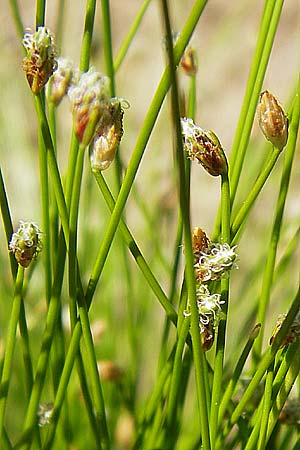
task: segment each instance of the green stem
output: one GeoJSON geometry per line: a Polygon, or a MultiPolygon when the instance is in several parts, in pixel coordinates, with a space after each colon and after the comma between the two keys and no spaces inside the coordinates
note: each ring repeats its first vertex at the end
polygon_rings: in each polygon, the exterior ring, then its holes
{"type": "Polygon", "coordinates": [[[169,449],[171,447],[170,443],[173,442],[175,445],[176,437],[176,423],[178,402],[178,398],[180,394],[181,385],[182,367],[182,360],[183,352],[190,326],[190,317],[185,317],[183,322],[178,332],[178,340],[177,342],[173,368],[172,372],[170,389],[166,413],[166,423],[167,443],[165,442],[169,449]]]}
{"type": "Polygon", "coordinates": [[[51,345],[53,341],[54,335],[57,325],[57,320],[61,305],[60,302],[60,294],[64,270],[65,252],[65,244],[62,233],[59,240],[59,246],[57,256],[56,268],[57,268],[53,283],[52,294],[49,304],[45,328],[43,335],[40,354],[38,360],[35,378],[24,423],[22,436],[20,438],[19,442],[23,450],[28,450],[30,446],[29,440],[34,430],[36,422],[36,415],[47,370],[51,345]]]}
{"type": "Polygon", "coordinates": [[[280,330],[276,336],[271,346],[267,351],[259,364],[253,377],[249,385],[245,391],[238,404],[233,412],[231,416],[230,423],[232,424],[236,423],[243,411],[247,403],[256,390],[259,383],[264,374],[270,365],[274,360],[279,348],[291,325],[295,317],[299,310],[300,304],[300,289],[299,289],[292,304],[285,320],[284,321],[280,330]]]}
{"type": "Polygon", "coordinates": [[[95,16],[96,6],[96,0],[86,0],[86,5],[84,30],[82,41],[82,44],[80,60],[80,70],[83,72],[87,71],[89,67],[93,32],[95,16]]]}
{"type": "Polygon", "coordinates": [[[7,400],[10,382],[12,375],[12,365],[16,339],[16,331],[19,318],[22,299],[22,294],[24,275],[24,269],[19,265],[15,285],[15,289],[10,318],[8,327],[6,345],[1,381],[0,406],[0,442],[2,442],[4,429],[4,423],[7,400]]]}
{"type": "MultiPolygon", "coordinates": [[[[283,0],[266,0],[259,30],[259,34],[246,88],[242,107],[229,160],[231,189],[231,206],[234,201],[247,148],[255,114],[257,102],[262,85],[273,44],[278,23],[280,17],[283,0]]],[[[212,240],[216,240],[219,235],[220,221],[221,214],[218,213],[214,230],[212,240]]]]}
{"type": "Polygon", "coordinates": [[[138,29],[144,15],[149,5],[152,0],[144,0],[144,1],[140,9],[136,15],[133,23],[127,35],[123,41],[123,42],[115,59],[114,66],[114,72],[117,72],[123,61],[132,42],[138,29]]]}
{"type": "Polygon", "coordinates": [[[196,297],[194,262],[190,224],[190,213],[188,188],[186,178],[181,128],[177,85],[175,71],[175,61],[173,51],[172,35],[168,9],[167,0],[162,0],[162,13],[164,18],[166,34],[171,83],[172,87],[172,113],[175,132],[176,144],[176,159],[179,181],[179,189],[180,209],[183,220],[183,230],[185,254],[185,277],[191,314],[191,336],[192,340],[198,403],[201,434],[203,449],[210,450],[210,443],[208,417],[204,373],[204,367],[206,363],[201,343],[199,329],[199,318],[196,297]]]}
{"type": "Polygon", "coordinates": [[[242,226],[257,197],[261,191],[271,172],[281,152],[279,149],[274,148],[272,152],[268,156],[265,164],[257,179],[247,197],[243,203],[233,222],[231,227],[232,245],[234,245],[240,237],[240,231],[242,226]]]}
{"type": "MultiPolygon", "coordinates": [[[[277,422],[278,416],[289,394],[291,388],[295,381],[295,379],[299,372],[300,360],[297,356],[297,352],[295,352],[297,344],[289,347],[282,361],[274,379],[272,386],[272,392],[271,401],[272,409],[267,418],[268,420],[268,429],[266,438],[266,442],[268,441],[273,430],[277,422]]],[[[258,407],[254,426],[244,450],[257,450],[257,443],[261,426],[261,414],[263,406],[263,400],[258,407]]]]}
{"type": "Polygon", "coordinates": [[[42,216],[42,229],[44,234],[43,243],[43,254],[45,277],[45,284],[46,300],[48,305],[51,295],[52,272],[51,269],[50,241],[51,233],[50,235],[49,198],[48,169],[47,164],[47,154],[44,145],[43,137],[40,129],[38,134],[39,158],[39,166],[40,180],[41,194],[42,216]]]}
{"type": "Polygon", "coordinates": [[[85,151],[85,147],[80,145],[77,159],[76,168],[73,180],[73,186],[70,210],[69,229],[69,247],[68,245],[69,253],[69,307],[71,324],[71,328],[74,328],[76,320],[76,303],[78,280],[78,276],[77,272],[78,268],[77,263],[77,239],[78,217],[80,195],[82,179],[83,167],[85,151]]]}
{"type": "MultiPolygon", "coordinates": [[[[0,205],[2,217],[6,238],[7,245],[10,240],[13,233],[13,229],[10,211],[3,178],[1,168],[0,171],[0,205]]],[[[10,251],[9,255],[11,270],[13,278],[15,279],[18,269],[18,265],[14,256],[10,251]]]]}
{"type": "Polygon", "coordinates": [[[257,450],[264,450],[265,448],[267,431],[269,416],[272,404],[271,402],[272,398],[272,387],[274,376],[274,361],[269,368],[267,372],[263,398],[262,402],[262,414],[260,420],[260,430],[258,443],[257,450]]]}
{"type": "MultiPolygon", "coordinates": [[[[294,157],[299,126],[300,110],[300,94],[299,91],[294,104],[289,131],[289,138],[286,150],[279,191],[275,215],[268,251],[263,278],[258,313],[258,321],[263,325],[265,322],[266,313],[269,302],[272,284],[274,276],[275,264],[277,250],[280,234],[284,211],[288,190],[293,161],[294,157]]],[[[263,335],[264,327],[254,345],[254,351],[253,355],[255,363],[259,360],[261,352],[263,339],[263,335]]]]}
{"type": "MultiPolygon", "coordinates": [[[[177,320],[177,315],[169,300],[158,282],[146,261],[143,256],[132,235],[127,226],[121,218],[119,228],[128,247],[142,272],[150,287],[154,293],[164,309],[169,319],[175,324],[177,320]]],[[[108,206],[110,211],[114,211],[115,206],[115,202],[109,189],[100,171],[96,173],[94,173],[97,183],[108,206]]]]}
{"type": "Polygon", "coordinates": [[[16,28],[20,40],[21,40],[23,36],[24,31],[24,27],[23,25],[19,7],[17,3],[17,0],[9,0],[9,1],[11,8],[12,14],[16,28]]]}
{"type": "Polygon", "coordinates": [[[37,0],[36,5],[36,28],[41,27],[39,26],[44,26],[45,17],[46,1],[47,0],[37,0]]]}
{"type": "MultiPolygon", "coordinates": [[[[218,332],[214,365],[214,371],[212,391],[212,395],[210,417],[210,431],[211,449],[215,448],[218,425],[218,420],[221,395],[223,372],[223,367],[225,347],[225,339],[227,318],[229,295],[229,277],[227,278],[222,278],[221,283],[221,300],[224,301],[224,307],[225,319],[221,321],[218,328],[218,332]]],[[[230,205],[230,191],[228,174],[222,175],[221,190],[221,202],[222,224],[222,243],[230,243],[230,214],[231,210],[230,205]]]]}
{"type": "MultiPolygon", "coordinates": [[[[119,222],[133,183],[148,141],[158,115],[166,94],[170,86],[170,71],[167,67],[163,74],[145,119],[130,160],[114,210],[104,236],[88,285],[86,296],[87,306],[91,303],[94,292],[100,276],[119,222]]],[[[174,49],[175,62],[177,65],[204,8],[206,1],[202,0],[195,3],[174,49]]]]}
{"type": "Polygon", "coordinates": [[[110,80],[111,85],[110,86],[111,96],[114,97],[115,95],[115,77],[113,61],[112,46],[111,24],[110,17],[110,8],[108,0],[101,0],[102,16],[102,23],[103,33],[102,32],[103,39],[103,44],[105,63],[106,69],[106,73],[110,80]]]}
{"type": "Polygon", "coordinates": [[[236,386],[240,378],[240,376],[244,367],[248,356],[253,346],[254,341],[258,334],[261,326],[257,324],[252,331],[248,340],[237,362],[236,366],[224,393],[220,404],[218,421],[220,424],[226,412],[229,403],[234,392],[236,386]]]}
{"type": "Polygon", "coordinates": [[[85,305],[81,305],[79,308],[80,321],[85,344],[87,352],[87,359],[86,364],[88,369],[87,373],[88,373],[91,380],[92,387],[93,391],[93,400],[95,407],[95,411],[96,419],[99,423],[100,429],[101,449],[106,450],[110,450],[110,445],[107,425],[106,421],[106,417],[105,408],[101,385],[99,375],[94,345],[92,336],[88,317],[88,313],[85,305]]]}

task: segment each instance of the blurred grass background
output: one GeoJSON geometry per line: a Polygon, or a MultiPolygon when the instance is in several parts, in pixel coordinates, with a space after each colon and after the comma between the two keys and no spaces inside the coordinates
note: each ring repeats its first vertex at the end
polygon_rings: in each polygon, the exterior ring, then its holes
{"type": "MultiPolygon", "coordinates": [[[[196,122],[204,129],[214,129],[229,156],[257,36],[263,2],[242,0],[238,2],[217,0],[208,2],[191,43],[198,53],[197,100],[196,122]]],[[[120,263],[120,237],[117,236],[105,267],[91,312],[92,322],[100,321],[106,330],[97,343],[98,360],[108,359],[116,361],[127,374],[138,369],[139,393],[141,399],[145,399],[155,376],[161,330],[164,314],[161,308],[145,285],[144,280],[133,262],[131,269],[131,290],[124,290],[126,275],[120,263]],[[138,338],[135,355],[128,336],[128,320],[135,327],[138,338]]],[[[21,220],[40,221],[40,209],[36,120],[33,102],[22,68],[22,47],[16,32],[8,3],[3,0],[0,10],[1,29],[0,116],[0,160],[14,224],[21,220]]],[[[136,187],[127,204],[127,216],[128,224],[157,277],[168,292],[168,274],[171,263],[178,208],[172,156],[171,122],[167,103],[165,103],[148,145],[136,182],[136,187]],[[151,240],[148,227],[157,229],[159,246],[151,240]],[[137,203],[142,204],[150,220],[146,219],[137,203]]],[[[126,166],[165,63],[158,3],[153,1],[148,8],[140,28],[116,77],[117,95],[125,98],[131,104],[124,117],[124,134],[120,150],[121,157],[126,166]]],[[[228,335],[227,352],[239,351],[247,336],[244,331],[253,325],[248,319],[253,303],[260,291],[261,283],[260,277],[272,224],[274,204],[278,194],[281,164],[279,162],[251,214],[249,225],[238,247],[239,269],[233,274],[228,330],[232,330],[237,320],[247,325],[228,335]]],[[[300,8],[298,0],[291,0],[284,6],[264,84],[288,110],[299,72],[300,8]]],[[[109,214],[86,165],[81,202],[79,245],[83,280],[87,282],[109,214]]],[[[56,35],[60,55],[71,58],[78,65],[83,27],[85,1],[79,0],[75,2],[54,1],[48,2],[46,24],[56,35]]],[[[192,226],[202,226],[209,236],[212,230],[219,200],[219,183],[195,164],[192,169],[192,226]]],[[[42,265],[39,261],[26,297],[26,305],[30,329],[37,340],[42,332],[46,306],[43,291],[42,265]]],[[[115,56],[141,4],[138,0],[123,1],[113,0],[111,6],[113,49],[115,56]]],[[[244,172],[245,192],[240,192],[236,202],[237,208],[255,179],[257,171],[269,148],[255,123],[244,172]]],[[[280,312],[284,312],[298,280],[298,272],[293,270],[292,260],[272,297],[269,327],[266,331],[266,342],[280,312]]],[[[299,190],[300,165],[295,163],[280,246],[283,250],[298,227],[300,213],[299,190]]],[[[4,337],[10,310],[8,302],[12,295],[12,283],[9,268],[5,237],[2,229],[0,233],[1,294],[0,339],[4,337]]],[[[71,114],[66,99],[59,108],[57,122],[59,162],[63,172],[67,160],[71,128],[71,114]]],[[[101,19],[99,10],[96,17],[92,64],[101,73],[104,69],[103,49],[101,39],[101,19]]],[[[180,30],[193,3],[188,0],[184,2],[170,2],[175,30],[180,30]]],[[[11,383],[15,393],[15,404],[8,408],[12,430],[24,411],[18,383],[11,383]],[[16,413],[15,405],[21,410],[16,413]]],[[[24,26],[34,28],[35,2],[23,0],[20,4],[24,26]]],[[[114,171],[112,167],[105,175],[110,184],[114,187],[114,171]]],[[[187,90],[188,79],[180,73],[180,86],[187,90]]],[[[108,387],[105,395],[119,395],[108,387]]],[[[67,305],[67,289],[62,296],[67,305]]]]}

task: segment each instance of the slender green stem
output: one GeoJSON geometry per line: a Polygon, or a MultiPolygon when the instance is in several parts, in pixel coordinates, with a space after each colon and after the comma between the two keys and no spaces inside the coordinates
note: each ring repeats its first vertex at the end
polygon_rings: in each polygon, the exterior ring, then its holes
{"type": "MultiPolygon", "coordinates": [[[[170,69],[167,67],[164,72],[148,111],[134,149],[129,163],[126,172],[116,204],[104,236],[87,288],[86,294],[87,306],[91,303],[94,292],[100,276],[119,222],[143,155],[148,141],[164,99],[167,92],[170,86],[170,69]]],[[[204,8],[206,1],[202,1],[196,2],[187,20],[178,40],[174,50],[175,60],[177,65],[204,8]]]]}
{"type": "Polygon", "coordinates": [[[90,63],[90,57],[92,41],[93,32],[95,16],[96,6],[96,0],[86,0],[86,5],[84,30],[82,41],[82,44],[80,60],[80,70],[83,72],[87,71],[90,63]]]}
{"type": "Polygon", "coordinates": [[[171,382],[168,401],[166,413],[166,428],[165,432],[167,433],[168,448],[172,441],[175,445],[176,435],[176,431],[175,427],[176,423],[177,413],[178,398],[180,394],[181,385],[182,367],[182,360],[183,352],[190,326],[190,317],[185,317],[181,326],[178,333],[178,338],[172,373],[171,382]]]}
{"type": "MultiPolygon", "coordinates": [[[[262,85],[274,40],[276,31],[282,8],[283,0],[278,1],[274,0],[266,0],[259,30],[259,34],[246,88],[242,108],[240,114],[230,157],[230,162],[231,200],[231,204],[233,204],[238,186],[239,181],[252,127],[258,98],[262,85]]],[[[212,239],[216,240],[219,234],[221,213],[218,213],[212,239]]]]}
{"type": "Polygon", "coordinates": [[[47,303],[49,302],[51,295],[52,271],[51,270],[51,250],[50,243],[51,233],[50,235],[49,196],[48,169],[47,162],[47,155],[41,131],[39,130],[38,136],[39,152],[39,164],[41,195],[42,217],[42,229],[44,234],[43,243],[43,254],[45,277],[45,285],[46,299],[47,303]]]}
{"type": "Polygon", "coordinates": [[[196,297],[194,266],[194,258],[192,246],[190,223],[190,215],[188,187],[186,177],[181,130],[179,106],[177,85],[176,80],[171,28],[168,9],[167,0],[162,0],[162,12],[164,17],[167,43],[167,47],[172,87],[172,111],[174,127],[176,135],[176,159],[179,182],[179,190],[180,208],[183,221],[183,230],[185,253],[185,278],[186,282],[191,314],[191,335],[192,339],[194,360],[200,423],[203,449],[208,450],[211,448],[210,443],[207,406],[205,389],[204,370],[205,360],[200,338],[199,327],[199,318],[196,297]]]}
{"type": "Polygon", "coordinates": [[[95,407],[95,411],[96,419],[99,423],[100,429],[101,449],[106,450],[110,450],[110,445],[107,425],[106,421],[106,417],[105,408],[101,385],[100,381],[95,352],[88,316],[87,310],[84,304],[79,307],[80,322],[81,323],[84,340],[87,352],[87,358],[86,365],[88,369],[89,376],[91,380],[93,391],[93,399],[95,407]]]}
{"type": "MultiPolygon", "coordinates": [[[[271,400],[272,408],[268,416],[268,428],[266,440],[267,442],[277,422],[278,416],[289,394],[291,388],[295,381],[295,379],[299,372],[300,362],[295,351],[295,345],[292,345],[287,351],[282,361],[274,379],[272,387],[272,396],[271,400]]],[[[257,410],[256,418],[253,429],[248,439],[245,450],[253,450],[257,449],[257,443],[261,426],[261,417],[263,406],[263,400],[257,410]]]]}
{"type": "Polygon", "coordinates": [[[18,35],[20,40],[22,39],[24,31],[24,27],[23,25],[19,7],[17,3],[17,0],[9,0],[10,5],[14,21],[18,35]]]}
{"type": "Polygon", "coordinates": [[[234,391],[246,362],[246,360],[253,346],[254,341],[258,334],[261,326],[257,324],[251,333],[249,338],[238,360],[232,376],[227,386],[222,398],[219,409],[219,416],[218,421],[220,423],[225,414],[226,410],[234,392],[234,391]]]}
{"type": "Polygon", "coordinates": [[[263,169],[259,175],[247,197],[243,203],[236,216],[232,224],[231,228],[232,244],[234,245],[237,241],[240,236],[240,232],[241,228],[244,223],[247,216],[249,212],[253,206],[256,199],[261,191],[269,176],[281,152],[279,149],[274,148],[272,152],[267,157],[266,162],[263,169]]]}
{"type": "MultiPolygon", "coordinates": [[[[268,248],[267,261],[266,261],[259,304],[258,315],[258,321],[263,325],[265,322],[266,313],[270,297],[271,287],[274,275],[275,263],[284,211],[289,185],[290,178],[295,151],[299,126],[300,110],[300,94],[299,92],[294,103],[289,132],[289,139],[285,153],[285,158],[282,173],[276,210],[270,241],[268,248]]],[[[259,336],[254,345],[254,351],[253,355],[255,363],[259,360],[262,348],[263,334],[264,326],[259,336]]]]}
{"type": "Polygon", "coordinates": [[[46,0],[37,0],[36,5],[36,28],[37,28],[44,25],[45,18],[46,0]]]}
{"type": "MultiPolygon", "coordinates": [[[[13,233],[13,229],[10,211],[3,178],[1,168],[0,171],[0,205],[2,217],[6,238],[7,244],[8,244],[10,240],[13,233]]],[[[10,265],[13,278],[15,279],[17,272],[18,265],[14,256],[13,253],[9,253],[10,265]]]]}
{"type": "Polygon", "coordinates": [[[69,230],[69,305],[71,325],[73,330],[76,320],[76,303],[78,279],[77,276],[77,270],[78,270],[76,253],[77,251],[77,238],[78,216],[80,195],[82,179],[85,150],[84,146],[79,146],[79,152],[78,152],[76,168],[73,181],[73,189],[70,209],[69,230]]]}
{"type": "Polygon", "coordinates": [[[265,387],[264,392],[262,409],[261,422],[259,437],[258,443],[257,450],[264,450],[265,448],[267,430],[270,411],[272,404],[271,405],[272,393],[272,387],[274,376],[274,361],[268,369],[266,377],[265,387]]]}
{"type": "MultiPolygon", "coordinates": [[[[125,241],[132,254],[154,293],[163,307],[169,319],[176,325],[177,316],[176,312],[170,303],[169,299],[168,299],[143,256],[133,237],[128,228],[122,219],[121,219],[119,227],[125,241]]],[[[100,171],[94,174],[94,175],[105,200],[110,210],[113,211],[115,206],[115,202],[109,189],[100,171]]]]}
{"type": "Polygon", "coordinates": [[[39,126],[42,132],[44,142],[48,157],[49,172],[52,180],[52,184],[54,189],[56,200],[63,229],[67,245],[69,241],[69,220],[67,208],[62,185],[57,164],[54,148],[50,131],[48,123],[43,106],[41,96],[35,96],[38,120],[39,120],[39,126]]]}
{"type": "Polygon", "coordinates": [[[4,429],[4,423],[7,400],[10,382],[12,375],[12,365],[16,339],[16,331],[19,318],[22,299],[22,294],[24,275],[24,269],[19,265],[15,285],[15,289],[10,318],[7,334],[6,346],[1,380],[0,391],[0,442],[2,442],[4,429]]]}
{"type": "Polygon", "coordinates": [[[105,59],[106,73],[110,79],[110,83],[111,97],[115,96],[115,80],[113,60],[112,45],[111,25],[110,16],[110,8],[108,0],[101,0],[102,16],[103,39],[104,57],[105,59]]]}
{"type": "Polygon", "coordinates": [[[231,416],[230,423],[232,424],[236,423],[243,411],[247,403],[255,391],[261,379],[268,368],[273,361],[280,346],[299,309],[300,305],[300,289],[299,289],[292,304],[285,320],[280,330],[276,336],[271,346],[267,351],[259,364],[255,373],[249,385],[245,391],[238,404],[233,412],[231,416]]]}
{"type": "Polygon", "coordinates": [[[21,444],[23,450],[28,450],[30,446],[30,437],[33,433],[36,422],[36,414],[48,365],[50,351],[57,325],[57,320],[60,309],[60,294],[64,270],[65,253],[65,244],[62,233],[59,240],[59,246],[57,255],[56,272],[54,279],[51,299],[50,299],[46,321],[45,329],[43,335],[40,354],[38,360],[35,378],[26,414],[22,435],[19,441],[21,444]]]}
{"type": "MultiPolygon", "coordinates": [[[[226,319],[228,310],[229,292],[229,277],[221,279],[221,300],[224,301],[224,307],[225,319],[221,321],[218,328],[218,332],[214,367],[214,371],[210,417],[210,432],[211,448],[214,449],[215,447],[218,425],[219,408],[220,406],[223,371],[224,354],[225,350],[226,319]]],[[[222,231],[222,243],[230,243],[230,214],[231,210],[230,205],[230,191],[228,175],[222,175],[221,192],[222,231]]]]}
{"type": "Polygon", "coordinates": [[[144,1],[138,13],[136,14],[135,19],[127,35],[123,41],[123,42],[115,59],[114,66],[114,72],[117,72],[123,61],[132,42],[135,36],[140,24],[147,9],[149,5],[152,0],[144,0],[144,1]]]}

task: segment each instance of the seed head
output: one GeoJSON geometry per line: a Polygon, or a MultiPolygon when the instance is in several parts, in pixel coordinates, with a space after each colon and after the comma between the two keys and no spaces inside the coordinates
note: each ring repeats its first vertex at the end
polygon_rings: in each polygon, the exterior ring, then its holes
{"type": "Polygon", "coordinates": [[[56,70],[49,80],[47,93],[49,101],[53,102],[57,106],[58,106],[65,94],[66,94],[71,82],[73,74],[73,65],[71,61],[65,58],[59,57],[57,60],[57,68],[56,70]]]}
{"type": "Polygon", "coordinates": [[[189,76],[193,76],[196,75],[198,68],[196,51],[191,47],[187,47],[184,53],[180,62],[180,66],[184,73],[189,76]]]}
{"type": "Polygon", "coordinates": [[[109,78],[98,73],[92,67],[89,71],[81,74],[77,82],[69,88],[68,95],[71,102],[71,106],[73,117],[74,130],[79,142],[85,146],[88,146],[93,136],[100,117],[102,113],[108,106],[110,101],[109,92],[109,78]]]}
{"type": "Polygon", "coordinates": [[[192,244],[194,256],[194,257],[197,262],[201,255],[201,252],[205,252],[209,246],[210,242],[204,231],[199,227],[195,227],[193,230],[192,237],[192,244]]]}
{"type": "Polygon", "coordinates": [[[279,416],[279,421],[287,425],[298,426],[300,425],[300,403],[299,399],[294,399],[288,400],[285,405],[279,416]]]}
{"type": "Polygon", "coordinates": [[[41,428],[42,427],[51,423],[51,418],[53,410],[53,403],[42,403],[40,404],[39,405],[37,414],[38,418],[38,424],[41,428]]]}
{"type": "Polygon", "coordinates": [[[181,120],[184,149],[187,153],[189,158],[192,160],[197,159],[198,161],[210,175],[215,176],[226,174],[228,171],[228,166],[226,156],[216,135],[211,131],[205,131],[194,124],[192,119],[186,118],[181,119],[181,120]]]}
{"type": "Polygon", "coordinates": [[[122,378],[124,374],[122,369],[114,362],[109,360],[103,360],[98,362],[98,368],[99,374],[102,380],[111,381],[118,381],[122,378]]]}
{"type": "Polygon", "coordinates": [[[227,276],[230,271],[234,266],[237,256],[236,251],[235,253],[236,246],[231,247],[226,243],[223,244],[219,243],[211,243],[205,252],[203,251],[200,252],[200,256],[198,260],[194,265],[195,269],[197,283],[201,283],[221,279],[222,277],[227,276]]]}
{"type": "MultiPolygon", "coordinates": [[[[296,316],[286,336],[280,346],[280,348],[281,348],[289,344],[296,342],[297,339],[300,335],[300,311],[299,311],[296,316]]],[[[272,335],[270,339],[270,344],[271,346],[273,342],[278,333],[282,327],[284,321],[286,317],[286,314],[281,314],[279,316],[274,329],[272,335]]]]}
{"type": "Polygon", "coordinates": [[[34,94],[38,94],[47,82],[50,77],[56,69],[57,65],[56,59],[57,52],[53,35],[46,27],[39,27],[36,32],[31,33],[29,32],[25,33],[23,39],[23,44],[27,52],[27,56],[23,59],[23,69],[25,72],[27,80],[31,89],[34,94]]]}
{"type": "Polygon", "coordinates": [[[266,139],[270,141],[274,146],[280,150],[284,148],[287,142],[288,136],[288,120],[285,114],[283,109],[276,98],[273,94],[266,90],[260,94],[259,104],[258,105],[257,110],[259,125],[266,139]]]}
{"type": "Polygon", "coordinates": [[[119,144],[123,134],[123,111],[120,100],[116,98],[112,98],[108,104],[103,108],[102,113],[95,132],[95,136],[90,147],[90,160],[92,171],[95,172],[104,170],[108,168],[114,159],[119,144]]]}
{"type": "Polygon", "coordinates": [[[40,230],[37,225],[31,222],[24,222],[20,221],[19,227],[15,233],[13,233],[12,237],[9,244],[9,250],[14,253],[16,259],[19,264],[24,268],[28,267],[31,261],[36,258],[42,249],[42,245],[41,238],[43,234],[40,230]]]}
{"type": "Polygon", "coordinates": [[[201,332],[203,327],[207,327],[209,323],[214,324],[212,325],[217,326],[220,318],[221,308],[220,304],[224,304],[224,302],[221,298],[220,294],[214,293],[216,294],[210,294],[209,290],[206,285],[202,284],[197,288],[196,292],[197,304],[199,315],[199,322],[201,332]]]}
{"type": "Polygon", "coordinates": [[[208,351],[212,346],[214,342],[215,335],[215,331],[214,327],[212,323],[210,323],[206,326],[202,326],[200,331],[200,335],[202,348],[204,352],[208,351]]]}

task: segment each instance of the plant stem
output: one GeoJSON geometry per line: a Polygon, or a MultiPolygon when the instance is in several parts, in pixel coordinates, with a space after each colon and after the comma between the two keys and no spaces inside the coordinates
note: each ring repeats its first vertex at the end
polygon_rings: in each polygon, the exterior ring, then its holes
{"type": "Polygon", "coordinates": [[[132,42],[135,36],[140,24],[147,9],[152,0],[144,0],[144,1],[139,11],[136,15],[133,23],[127,35],[123,41],[118,53],[115,59],[114,66],[114,72],[117,72],[123,61],[132,42]]]}
{"type": "MultiPolygon", "coordinates": [[[[218,328],[218,332],[214,365],[214,371],[210,417],[210,432],[211,448],[214,449],[215,447],[218,425],[219,408],[220,404],[221,392],[223,373],[223,366],[225,346],[226,322],[228,309],[229,293],[229,277],[221,279],[221,300],[224,301],[224,306],[225,320],[221,320],[218,328]]],[[[230,192],[228,174],[222,175],[221,190],[221,201],[222,223],[222,243],[230,243],[230,192]]]]}
{"type": "Polygon", "coordinates": [[[2,442],[4,429],[4,423],[7,400],[10,382],[12,375],[12,365],[16,339],[16,333],[17,325],[19,320],[21,303],[22,301],[22,294],[24,275],[24,268],[19,265],[15,285],[15,289],[10,318],[7,334],[6,346],[1,381],[0,410],[0,442],[2,442]]]}
{"type": "Polygon", "coordinates": [[[185,277],[191,314],[191,335],[192,339],[198,402],[199,410],[200,425],[203,449],[210,450],[210,444],[208,418],[204,374],[205,360],[200,338],[199,327],[199,318],[196,297],[194,262],[190,224],[190,213],[188,187],[186,178],[181,128],[177,84],[176,79],[171,28],[168,9],[167,0],[162,0],[162,9],[165,25],[170,72],[170,76],[172,88],[172,113],[175,132],[176,144],[176,159],[179,182],[179,189],[180,209],[183,220],[183,230],[185,254],[185,277]]]}
{"type": "Polygon", "coordinates": [[[247,197],[243,203],[231,226],[231,230],[232,244],[234,245],[240,237],[241,229],[249,212],[253,206],[256,199],[261,191],[271,172],[281,152],[279,149],[273,148],[272,152],[267,156],[266,163],[262,171],[259,175],[257,179],[247,197]]]}
{"type": "MultiPolygon", "coordinates": [[[[94,292],[100,276],[119,222],[133,183],[148,141],[156,120],[166,94],[170,86],[170,69],[167,67],[164,72],[150,106],[142,127],[125,174],[121,189],[117,199],[116,204],[102,242],[88,285],[86,296],[87,306],[91,303],[94,292]]],[[[202,1],[196,2],[187,20],[175,47],[174,51],[175,59],[177,65],[204,8],[206,1],[202,1]]]]}
{"type": "Polygon", "coordinates": [[[258,313],[258,320],[262,325],[262,329],[260,335],[254,345],[254,354],[253,352],[254,363],[258,361],[260,357],[262,347],[264,326],[266,313],[270,297],[271,287],[274,275],[275,263],[284,211],[289,185],[293,161],[294,157],[299,126],[300,110],[300,95],[299,88],[294,104],[289,131],[289,138],[286,150],[285,151],[285,158],[282,173],[275,215],[268,251],[263,278],[258,313]]]}

